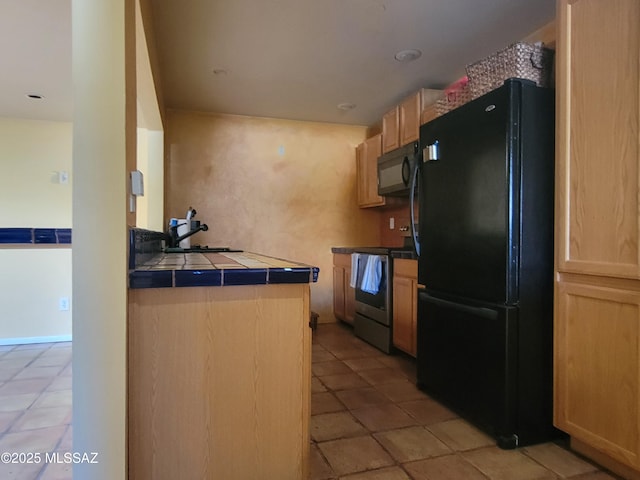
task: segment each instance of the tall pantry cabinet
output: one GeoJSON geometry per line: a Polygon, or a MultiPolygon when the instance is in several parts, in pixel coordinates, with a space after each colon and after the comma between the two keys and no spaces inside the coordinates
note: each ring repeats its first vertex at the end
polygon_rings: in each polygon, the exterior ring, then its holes
{"type": "Polygon", "coordinates": [[[555,340],[555,386],[554,417],[556,426],[570,435],[572,447],[627,478],[640,478],[640,211],[639,207],[640,137],[640,0],[559,0],[556,78],[557,104],[555,340]]]}

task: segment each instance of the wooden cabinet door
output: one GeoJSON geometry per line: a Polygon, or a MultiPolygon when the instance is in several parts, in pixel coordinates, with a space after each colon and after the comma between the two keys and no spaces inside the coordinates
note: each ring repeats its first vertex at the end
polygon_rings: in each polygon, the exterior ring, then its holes
{"type": "Polygon", "coordinates": [[[428,89],[422,88],[420,94],[421,92],[421,113],[420,124],[424,124],[434,119],[439,115],[436,108],[436,101],[441,98],[445,93],[441,90],[432,89],[428,89]]]}
{"type": "Polygon", "coordinates": [[[394,264],[393,291],[393,342],[394,346],[415,357],[417,349],[417,260],[395,259],[394,264]]]}
{"type": "Polygon", "coordinates": [[[631,278],[640,278],[639,204],[638,200],[640,148],[640,2],[636,0],[617,0],[613,2],[594,0],[560,0],[558,12],[557,89],[557,233],[557,259],[561,271],[631,278]]]}
{"type": "Polygon", "coordinates": [[[415,282],[406,277],[395,276],[393,280],[393,296],[394,300],[393,307],[393,342],[394,346],[415,357],[415,338],[412,303],[415,298],[413,292],[415,289],[415,282]]]}
{"type": "Polygon", "coordinates": [[[378,159],[382,153],[382,135],[378,134],[366,140],[366,153],[367,175],[367,205],[380,205],[384,204],[384,197],[378,195],[378,182],[377,163],[378,159]]]}
{"type": "Polygon", "coordinates": [[[391,151],[400,147],[400,118],[399,107],[397,106],[383,115],[382,124],[382,153],[386,153],[391,151]]]}
{"type": "Polygon", "coordinates": [[[382,144],[382,135],[378,134],[365,140],[361,151],[356,150],[358,191],[358,202],[359,206],[365,208],[385,205],[386,201],[384,197],[378,195],[378,181],[377,164],[378,158],[381,154],[382,144]]]}
{"type": "Polygon", "coordinates": [[[556,367],[555,386],[554,418],[556,426],[581,441],[617,460],[633,467],[639,467],[640,439],[640,292],[634,280],[634,290],[609,285],[605,286],[567,281],[562,281],[556,287],[556,315],[563,319],[555,325],[555,363],[556,367]]]}
{"type": "Polygon", "coordinates": [[[351,266],[344,268],[344,284],[345,310],[344,319],[346,323],[352,324],[354,323],[355,315],[355,288],[350,286],[351,272],[351,266]]]}
{"type": "Polygon", "coordinates": [[[419,90],[417,93],[404,100],[400,105],[400,147],[419,140],[419,133],[421,113],[421,93],[419,90]]]}
{"type": "Polygon", "coordinates": [[[343,267],[337,266],[333,266],[333,304],[334,314],[338,319],[345,320],[345,272],[343,267]]]}
{"type": "Polygon", "coordinates": [[[350,286],[351,272],[351,254],[334,253],[333,258],[333,294],[334,314],[337,318],[350,324],[353,324],[355,315],[355,289],[350,286]]]}
{"type": "Polygon", "coordinates": [[[357,195],[358,206],[361,206],[365,204],[367,199],[367,176],[366,153],[365,155],[366,148],[366,144],[363,142],[356,147],[356,173],[357,195]]]}

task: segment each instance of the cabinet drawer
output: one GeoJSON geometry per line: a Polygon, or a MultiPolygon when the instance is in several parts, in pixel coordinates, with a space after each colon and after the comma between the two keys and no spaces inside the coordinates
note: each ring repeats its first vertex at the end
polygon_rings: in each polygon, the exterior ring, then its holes
{"type": "Polygon", "coordinates": [[[394,259],[394,275],[415,278],[413,279],[417,279],[418,269],[418,264],[417,260],[409,259],[394,259]]]}
{"type": "Polygon", "coordinates": [[[341,254],[335,253],[333,256],[333,260],[334,266],[350,268],[351,266],[351,254],[341,254]]]}

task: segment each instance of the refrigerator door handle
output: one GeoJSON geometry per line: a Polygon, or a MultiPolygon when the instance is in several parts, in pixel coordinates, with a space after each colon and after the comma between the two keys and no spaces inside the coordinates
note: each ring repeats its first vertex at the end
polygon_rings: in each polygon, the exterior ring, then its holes
{"type": "Polygon", "coordinates": [[[425,292],[420,291],[419,294],[419,300],[427,302],[450,309],[459,311],[474,315],[475,316],[492,320],[496,320],[498,317],[498,312],[488,308],[470,306],[434,297],[425,292]]]}
{"type": "Polygon", "coordinates": [[[410,191],[410,221],[412,238],[415,251],[417,256],[420,257],[420,244],[418,238],[415,220],[414,206],[415,194],[417,185],[417,181],[419,173],[419,161],[416,161],[414,167],[412,174],[412,179],[410,191]]]}
{"type": "Polygon", "coordinates": [[[423,150],[423,162],[440,160],[440,156],[439,141],[436,140],[433,144],[427,145],[423,150]]]}

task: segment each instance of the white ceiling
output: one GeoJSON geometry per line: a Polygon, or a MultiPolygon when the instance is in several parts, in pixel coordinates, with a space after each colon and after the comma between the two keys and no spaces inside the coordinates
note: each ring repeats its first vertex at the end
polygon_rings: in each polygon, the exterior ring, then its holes
{"type": "MultiPolygon", "coordinates": [[[[369,125],[376,123],[384,112],[420,87],[442,88],[464,74],[464,66],[520,39],[552,20],[555,14],[555,0],[151,0],[165,106],[172,108],[338,123],[369,125]],[[420,49],[423,55],[412,63],[399,63],[393,55],[402,49],[420,49]],[[345,102],[357,105],[352,111],[342,111],[336,106],[345,102]],[[214,74],[215,69],[226,73],[214,74]]],[[[61,120],[72,120],[71,40],[71,0],[0,0],[0,116],[61,120]],[[44,100],[34,101],[25,97],[31,93],[44,95],[44,100]]]]}
{"type": "Polygon", "coordinates": [[[71,33],[71,0],[0,0],[0,117],[11,117],[69,121],[72,117],[71,33]],[[27,94],[39,94],[45,97],[41,100],[28,99],[27,94]]]}

